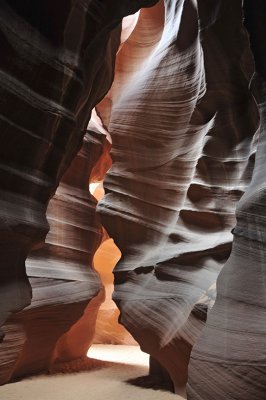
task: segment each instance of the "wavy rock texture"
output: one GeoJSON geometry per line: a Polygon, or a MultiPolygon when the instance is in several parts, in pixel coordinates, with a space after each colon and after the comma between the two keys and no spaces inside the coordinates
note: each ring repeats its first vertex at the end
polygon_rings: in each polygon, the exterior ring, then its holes
{"type": "MultiPolygon", "coordinates": [[[[105,230],[103,239],[101,244],[97,250],[93,259],[93,263],[96,270],[100,276],[105,289],[105,300],[101,305],[98,312],[93,343],[136,345],[137,344],[130,334],[122,325],[118,323],[119,312],[112,298],[114,287],[113,280],[114,282],[113,270],[122,255],[112,239],[110,239],[105,230]]],[[[99,183],[92,193],[99,202],[104,195],[102,183],[99,183]]]]}
{"type": "MultiPolygon", "coordinates": [[[[121,255],[119,250],[102,226],[103,231],[101,244],[97,250],[93,258],[93,264],[95,269],[99,274],[105,290],[105,298],[98,311],[93,342],[95,343],[124,344],[131,345],[136,343],[129,333],[118,321],[119,312],[112,298],[112,295],[114,287],[113,282],[114,278],[112,272],[121,255]]],[[[112,163],[110,156],[111,143],[108,141],[111,140],[109,133],[104,128],[100,119],[93,109],[90,125],[92,129],[96,129],[108,137],[103,143],[104,145],[102,155],[94,167],[92,173],[92,180],[97,182],[90,184],[90,191],[97,201],[100,201],[104,195],[103,182],[106,173],[110,168],[112,163]]],[[[134,17],[129,19],[134,23],[134,17]]],[[[127,31],[129,28],[129,24],[127,24],[127,31]]]]}
{"type": "MultiPolygon", "coordinates": [[[[163,1],[159,1],[158,5],[150,9],[141,9],[141,11],[131,16],[124,18],[122,25],[121,42],[116,59],[115,72],[115,79],[109,92],[97,106],[97,112],[99,112],[106,128],[109,128],[111,110],[125,89],[130,78],[143,64],[160,39],[162,32],[164,20],[164,5],[163,1]]],[[[106,297],[104,302],[99,309],[94,340],[94,343],[137,344],[129,333],[118,321],[119,312],[115,304],[112,300],[113,284],[113,276],[112,272],[121,255],[120,251],[106,233],[106,240],[100,246],[95,255],[94,261],[96,270],[99,272],[106,291],[106,297]]],[[[104,196],[104,190],[100,184],[95,191],[95,196],[99,201],[104,196]]],[[[112,140],[107,130],[106,135],[112,140]]]]}
{"type": "Polygon", "coordinates": [[[1,325],[11,312],[19,310],[30,303],[31,291],[25,272],[25,259],[32,245],[43,241],[48,230],[45,212],[49,199],[55,191],[61,177],[80,147],[86,126],[90,118],[90,112],[94,105],[101,100],[108,90],[112,81],[115,55],[120,42],[120,29],[119,24],[124,16],[136,12],[140,7],[153,5],[156,1],[148,0],[106,1],[93,0],[86,2],[80,0],[76,2],[67,1],[55,2],[43,0],[39,2],[29,1],[25,4],[12,0],[1,2],[1,38],[2,52],[0,76],[1,84],[1,139],[4,144],[1,148],[1,245],[1,293],[4,299],[1,303],[1,325]],[[117,25],[117,30],[110,34],[117,25]]]}
{"type": "Polygon", "coordinates": [[[137,344],[127,330],[122,325],[118,323],[119,311],[112,299],[112,295],[114,288],[113,282],[114,278],[112,272],[114,268],[121,256],[119,249],[115,245],[112,239],[107,238],[101,245],[97,251],[93,260],[95,268],[99,273],[105,289],[105,300],[98,310],[95,333],[93,340],[94,343],[135,345],[137,344]]]}
{"type": "Polygon", "coordinates": [[[258,148],[252,181],[237,206],[236,213],[237,222],[234,231],[234,236],[232,252],[217,281],[217,300],[208,318],[206,327],[203,332],[193,351],[189,369],[189,383],[188,387],[189,399],[205,400],[212,399],[245,400],[252,399],[261,400],[265,399],[266,387],[266,358],[265,341],[266,329],[265,325],[266,295],[265,283],[266,271],[265,267],[266,257],[265,228],[266,204],[266,166],[265,162],[266,144],[266,68],[265,60],[266,52],[265,44],[262,39],[266,33],[266,11],[265,2],[261,1],[256,2],[245,1],[246,24],[251,36],[251,42],[256,64],[257,75],[253,84],[258,102],[261,120],[259,131],[258,148]]]}
{"type": "Polygon", "coordinates": [[[122,25],[121,44],[116,58],[115,71],[115,79],[109,92],[99,104],[97,104],[97,109],[105,126],[109,128],[111,112],[116,103],[127,88],[128,83],[135,73],[141,69],[158,43],[161,37],[165,18],[164,4],[163,0],[161,0],[153,8],[147,9],[143,9],[138,13],[132,16],[125,18],[122,25]]]}
{"type": "MultiPolygon", "coordinates": [[[[44,246],[31,252],[26,260],[26,269],[33,291],[32,304],[22,311],[13,315],[3,327],[10,341],[13,337],[13,343],[17,343],[17,351],[13,355],[13,365],[10,366],[13,378],[49,368],[55,362],[63,362],[79,358],[85,357],[93,337],[96,318],[98,309],[104,298],[104,291],[99,276],[92,267],[92,262],[94,254],[102,240],[102,229],[99,219],[96,215],[96,199],[90,194],[88,186],[92,173],[93,168],[99,159],[106,157],[103,151],[106,139],[104,135],[88,130],[83,141],[83,146],[64,175],[57,190],[55,195],[50,202],[47,211],[47,216],[50,227],[44,246]],[[19,335],[19,328],[24,341],[19,342],[14,335],[19,335]],[[12,328],[19,327],[15,333],[12,328]]],[[[8,355],[3,352],[3,359],[8,355]]]]}
{"type": "MultiPolygon", "coordinates": [[[[31,303],[31,287],[25,271],[25,260],[31,248],[43,242],[49,228],[45,214],[49,200],[55,192],[61,178],[80,148],[93,107],[103,98],[110,86],[113,79],[115,55],[120,43],[120,22],[124,16],[138,11],[140,7],[153,5],[157,2],[153,0],[100,1],[96,0],[72,2],[68,0],[57,2],[49,0],[18,2],[14,0],[3,1],[0,9],[1,43],[0,79],[1,85],[1,113],[0,186],[1,190],[0,225],[0,260],[1,264],[0,275],[0,327],[13,312],[20,310],[31,303]]],[[[47,272],[33,273],[31,280],[34,286],[34,303],[24,314],[34,313],[36,304],[41,306],[45,296],[56,291],[60,287],[65,294],[69,287],[73,291],[73,303],[92,296],[99,290],[99,282],[92,277],[91,290],[86,286],[85,295],[79,295],[80,289],[74,289],[87,279],[90,272],[68,271],[66,276],[63,266],[60,270],[61,276],[56,276],[55,288],[48,288],[56,273],[47,262],[47,272]],[[69,281],[72,279],[79,281],[77,286],[69,281]]],[[[25,340],[23,329],[29,334],[28,327],[22,329],[18,325],[20,314],[13,321],[12,317],[1,333],[2,346],[1,365],[12,365],[20,351],[25,340]]],[[[61,198],[70,195],[63,184],[59,190],[61,198]]],[[[4,372],[3,381],[8,380],[13,369],[8,367],[4,372]]],[[[77,315],[82,313],[83,309],[78,306],[77,315]]],[[[68,257],[57,252],[56,257],[68,257]]],[[[64,330],[64,321],[58,331],[64,330]]],[[[56,320],[59,311],[54,309],[56,320]]],[[[35,314],[37,321],[43,318],[35,314]]],[[[70,242],[75,242],[75,238],[69,238],[70,242]]],[[[68,291],[69,301],[72,295],[68,291]]],[[[60,200],[56,199],[55,203],[59,204],[60,200]]],[[[57,258],[57,268],[60,263],[57,258]]]]}
{"type": "MultiPolygon", "coordinates": [[[[250,181],[254,162],[255,145],[253,138],[258,122],[257,108],[249,89],[249,82],[254,69],[247,34],[242,25],[241,1],[200,1],[164,0],[165,16],[163,31],[157,30],[157,43],[153,45],[148,57],[130,76],[123,89],[106,119],[113,143],[112,152],[113,165],[105,180],[106,195],[98,206],[104,226],[123,254],[114,271],[115,279],[114,298],[121,312],[120,321],[131,333],[144,350],[153,356],[169,372],[177,393],[184,395],[187,378],[187,367],[191,349],[204,324],[208,307],[213,302],[215,295],[214,285],[218,274],[230,254],[232,237],[230,232],[235,223],[234,207],[250,181]]],[[[126,55],[127,41],[122,48],[126,55]]],[[[137,35],[138,25],[132,35],[137,35]]],[[[159,14],[156,21],[163,21],[159,14]]]]}

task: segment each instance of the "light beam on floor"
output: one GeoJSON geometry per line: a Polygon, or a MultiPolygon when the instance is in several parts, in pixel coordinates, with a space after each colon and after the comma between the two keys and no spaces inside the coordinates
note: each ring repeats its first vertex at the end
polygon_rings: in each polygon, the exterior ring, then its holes
{"type": "Polygon", "coordinates": [[[149,365],[149,355],[141,351],[138,346],[114,345],[92,345],[88,351],[87,356],[94,359],[105,361],[130,365],[134,365],[147,366],[149,365]]]}

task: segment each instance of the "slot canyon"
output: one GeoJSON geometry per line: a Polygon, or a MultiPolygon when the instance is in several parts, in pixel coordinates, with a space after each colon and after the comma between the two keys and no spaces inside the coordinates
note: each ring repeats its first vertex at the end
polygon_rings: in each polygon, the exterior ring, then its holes
{"type": "Polygon", "coordinates": [[[1,57],[0,64],[0,262],[0,399],[2,390],[37,374],[77,373],[75,380],[81,371],[92,368],[88,350],[95,345],[111,345],[115,348],[138,347],[149,357],[146,375],[131,378],[131,385],[149,389],[138,394],[145,400],[164,398],[161,389],[171,392],[172,398],[194,400],[266,400],[266,64],[266,2],[260,0],[2,0],[0,6],[1,57]]]}

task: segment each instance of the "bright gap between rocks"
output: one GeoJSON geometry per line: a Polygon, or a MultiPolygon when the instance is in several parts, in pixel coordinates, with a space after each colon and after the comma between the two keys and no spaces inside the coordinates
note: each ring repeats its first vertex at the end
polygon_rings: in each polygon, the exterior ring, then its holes
{"type": "Polygon", "coordinates": [[[141,351],[138,346],[118,345],[109,345],[95,344],[90,347],[87,353],[87,357],[103,361],[107,361],[110,362],[130,365],[149,366],[149,355],[141,351]]]}

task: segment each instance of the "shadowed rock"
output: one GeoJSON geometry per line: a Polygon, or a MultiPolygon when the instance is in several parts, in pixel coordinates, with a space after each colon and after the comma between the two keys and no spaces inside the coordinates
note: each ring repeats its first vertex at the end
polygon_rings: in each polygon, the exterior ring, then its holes
{"type": "MultiPolygon", "coordinates": [[[[70,252],[56,250],[56,256],[51,255],[48,243],[46,247],[47,265],[40,265],[41,274],[34,272],[32,277],[34,304],[13,319],[10,315],[21,310],[31,303],[31,286],[25,271],[25,260],[32,247],[38,248],[44,241],[49,228],[46,216],[46,209],[64,173],[79,150],[94,106],[102,99],[109,89],[113,79],[115,56],[120,43],[121,21],[125,15],[136,12],[141,7],[153,5],[156,1],[103,1],[95,0],[71,2],[67,0],[55,2],[50,0],[19,2],[12,0],[2,0],[0,13],[1,51],[2,56],[0,61],[1,105],[0,194],[0,294],[0,326],[10,317],[4,331],[5,335],[0,358],[1,364],[6,366],[1,382],[8,380],[28,335],[33,337],[45,322],[36,325],[30,334],[31,324],[25,327],[27,315],[38,323],[44,315],[36,313],[36,303],[50,305],[50,294],[62,290],[62,298],[51,303],[73,303],[76,312],[54,307],[52,320],[58,321],[52,341],[46,343],[47,353],[42,365],[46,366],[56,339],[81,316],[89,299],[96,295],[100,288],[96,275],[84,270],[78,278],[63,268],[57,268],[58,275],[54,281],[56,270],[53,257],[67,259],[70,252]],[[69,321],[63,319],[64,312],[69,313],[69,321]],[[81,285],[86,293],[81,295],[81,285]],[[11,360],[4,364],[7,356],[11,360]],[[80,278],[84,273],[87,279],[80,278]],[[68,300],[63,299],[66,293],[68,300]]],[[[61,209],[60,200],[70,195],[63,184],[54,199],[54,207],[64,213],[68,207],[61,209]]],[[[78,241],[79,233],[77,228],[73,238],[67,238],[68,243],[78,241]]],[[[34,362],[24,372],[36,370],[34,362]]],[[[22,366],[24,361],[18,360],[18,371],[22,366]]],[[[70,199],[71,206],[79,200],[70,199]]],[[[54,234],[51,229],[50,241],[54,234]]]]}
{"type": "Polygon", "coordinates": [[[149,54],[147,61],[127,80],[110,113],[109,131],[113,141],[112,154],[113,164],[104,182],[106,194],[98,207],[104,225],[123,255],[115,268],[115,289],[113,297],[121,312],[120,321],[130,332],[144,350],[150,354],[167,370],[173,382],[177,393],[184,395],[187,378],[187,367],[191,350],[204,324],[207,310],[212,304],[215,297],[213,286],[222,267],[230,254],[232,238],[231,231],[235,223],[234,211],[235,206],[251,179],[256,145],[252,140],[258,124],[258,112],[248,85],[254,69],[247,34],[243,26],[241,2],[219,1],[212,2],[172,1],[165,0],[164,4],[165,12],[163,31],[149,54]]]}
{"type": "Polygon", "coordinates": [[[265,317],[266,299],[265,278],[266,274],[265,263],[266,259],[265,236],[266,194],[266,166],[265,162],[266,144],[266,111],[265,107],[266,81],[266,48],[261,38],[265,36],[266,30],[266,11],[265,2],[261,1],[255,2],[245,0],[245,7],[246,25],[250,33],[251,45],[254,55],[257,73],[251,86],[254,90],[260,113],[260,126],[258,132],[258,147],[252,180],[236,209],[236,226],[233,232],[234,236],[232,252],[217,281],[217,298],[213,308],[208,316],[207,323],[192,353],[189,369],[188,397],[192,400],[209,400],[213,399],[244,400],[252,399],[261,400],[265,399],[266,385],[265,317]]]}

